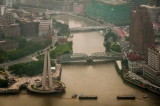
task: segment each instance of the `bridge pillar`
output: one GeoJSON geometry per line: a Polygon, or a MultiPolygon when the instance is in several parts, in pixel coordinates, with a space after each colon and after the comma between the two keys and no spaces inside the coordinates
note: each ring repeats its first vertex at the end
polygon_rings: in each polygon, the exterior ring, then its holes
{"type": "Polygon", "coordinates": [[[86,63],[92,64],[94,62],[92,61],[94,60],[90,59],[85,60],[88,62],[86,63]]]}

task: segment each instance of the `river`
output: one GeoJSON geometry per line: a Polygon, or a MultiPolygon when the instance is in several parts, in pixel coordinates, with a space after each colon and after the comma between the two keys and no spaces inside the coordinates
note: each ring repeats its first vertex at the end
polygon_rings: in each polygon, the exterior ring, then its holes
{"type": "MultiPolygon", "coordinates": [[[[94,63],[90,65],[88,64],[73,64],[63,65],[62,80],[62,82],[64,82],[66,86],[66,93],[58,95],[35,95],[27,94],[25,90],[23,91],[18,95],[10,95],[0,96],[0,106],[160,106],[160,100],[159,102],[160,97],[148,91],[146,91],[142,89],[123,81],[120,76],[117,72],[114,66],[114,62],[108,62],[104,63],[94,63]],[[87,100],[71,99],[71,95],[75,93],[79,95],[81,94],[88,95],[96,95],[98,96],[98,100],[87,100]],[[137,98],[136,100],[117,100],[116,97],[118,95],[127,95],[129,94],[134,94],[138,97],[137,98]],[[141,97],[145,94],[149,95],[148,96],[148,98],[144,99],[141,97]]],[[[97,31],[93,32],[88,32],[74,33],[73,40],[73,52],[76,53],[85,53],[89,55],[96,52],[104,52],[105,48],[103,47],[103,43],[104,37],[97,31]]],[[[70,27],[75,27],[92,26],[96,24],[77,18],[65,15],[59,15],[61,16],[56,16],[56,19],[61,22],[69,24],[70,27]]]]}

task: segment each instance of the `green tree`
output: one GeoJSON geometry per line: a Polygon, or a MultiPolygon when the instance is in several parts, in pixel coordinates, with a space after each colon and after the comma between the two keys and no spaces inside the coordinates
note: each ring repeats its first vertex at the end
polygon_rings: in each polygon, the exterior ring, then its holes
{"type": "Polygon", "coordinates": [[[128,69],[129,68],[128,65],[128,60],[127,59],[123,59],[122,61],[121,59],[122,68],[124,69],[128,69]]]}
{"type": "Polygon", "coordinates": [[[0,49],[0,63],[2,63],[8,60],[8,57],[7,52],[4,51],[0,49]]]}
{"type": "Polygon", "coordinates": [[[9,77],[8,75],[9,74],[5,74],[4,77],[4,78],[7,82],[9,77]]]}
{"type": "Polygon", "coordinates": [[[0,88],[7,88],[8,86],[8,81],[6,80],[0,79],[0,88]]]}
{"type": "Polygon", "coordinates": [[[4,39],[5,38],[4,33],[0,32],[0,39],[4,39]]]}
{"type": "Polygon", "coordinates": [[[110,41],[106,41],[104,45],[107,51],[108,50],[109,50],[111,46],[111,42],[110,41]]]}
{"type": "Polygon", "coordinates": [[[110,49],[117,52],[121,52],[121,48],[120,45],[116,44],[112,44],[110,49]]]}
{"type": "Polygon", "coordinates": [[[110,38],[114,39],[113,40],[113,41],[117,41],[117,36],[114,32],[110,31],[105,35],[105,41],[106,41],[110,38]]]}

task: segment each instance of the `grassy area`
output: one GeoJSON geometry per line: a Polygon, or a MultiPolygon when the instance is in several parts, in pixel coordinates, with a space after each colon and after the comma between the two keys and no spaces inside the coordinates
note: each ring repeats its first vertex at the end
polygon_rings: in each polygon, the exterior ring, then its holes
{"type": "Polygon", "coordinates": [[[72,51],[72,42],[68,42],[62,45],[58,44],[58,45],[55,50],[51,51],[50,54],[51,58],[57,58],[62,55],[71,53],[72,51]]]}
{"type": "Polygon", "coordinates": [[[8,70],[12,72],[11,73],[16,75],[19,76],[34,76],[40,74],[42,74],[43,68],[43,61],[41,60],[39,61],[33,61],[25,63],[15,64],[16,65],[9,66],[8,70]]]}
{"type": "MultiPolygon", "coordinates": [[[[55,49],[51,51],[50,52],[51,59],[55,59],[60,57],[61,55],[68,54],[72,52],[72,42],[68,42],[64,44],[63,45],[59,44],[58,43],[56,48],[57,49],[55,49]]],[[[40,55],[36,57],[38,58],[36,59],[43,60],[44,56],[45,55],[40,55]]]]}

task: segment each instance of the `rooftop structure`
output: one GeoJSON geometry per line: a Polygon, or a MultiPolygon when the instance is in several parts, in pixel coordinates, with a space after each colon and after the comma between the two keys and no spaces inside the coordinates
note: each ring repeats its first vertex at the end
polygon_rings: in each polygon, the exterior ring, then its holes
{"type": "Polygon", "coordinates": [[[136,61],[143,60],[145,59],[141,56],[135,53],[132,52],[127,54],[128,60],[132,61],[136,61]]]}

